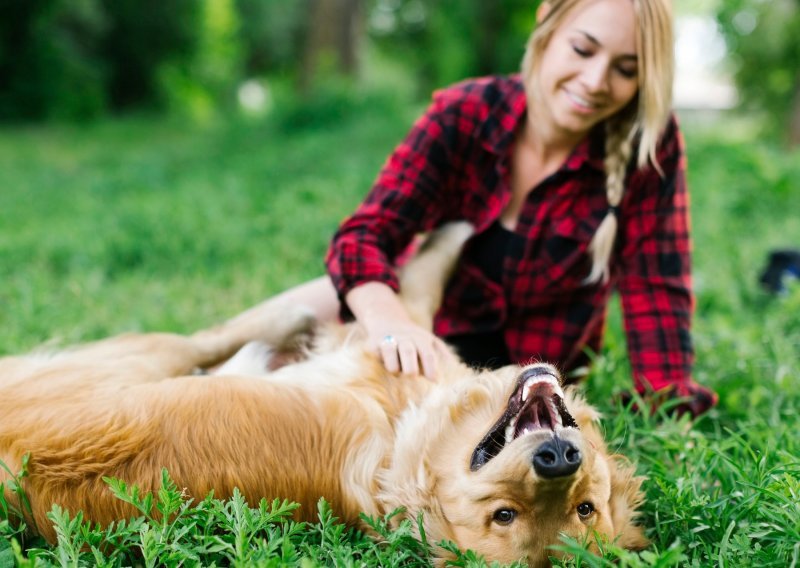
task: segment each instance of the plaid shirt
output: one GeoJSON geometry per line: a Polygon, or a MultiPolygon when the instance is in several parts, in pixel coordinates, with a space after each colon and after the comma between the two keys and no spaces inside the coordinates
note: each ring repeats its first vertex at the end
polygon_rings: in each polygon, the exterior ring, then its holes
{"type": "MultiPolygon", "coordinates": [[[[608,207],[605,187],[603,130],[597,127],[577,146],[558,171],[541,182],[526,198],[508,249],[503,252],[501,284],[491,280],[472,261],[467,248],[449,285],[434,323],[438,336],[502,329],[511,359],[523,363],[535,359],[555,362],[568,371],[587,363],[586,352],[599,350],[608,301],[614,286],[621,294],[629,354],[637,386],[642,392],[648,385],[656,391],[669,386],[680,395],[693,395],[698,387],[689,379],[693,355],[689,329],[694,300],[691,293],[689,226],[683,143],[674,117],[665,130],[656,155],[664,177],[652,168],[630,168],[619,214],[620,224],[608,283],[583,285],[591,264],[587,248],[608,207]]],[[[451,220],[466,219],[476,226],[477,237],[499,218],[510,198],[509,167],[515,132],[526,115],[526,96],[519,76],[472,79],[435,93],[432,104],[386,162],[366,200],[336,233],[327,256],[327,269],[341,297],[358,284],[379,280],[398,290],[394,267],[416,234],[451,220]]]]}

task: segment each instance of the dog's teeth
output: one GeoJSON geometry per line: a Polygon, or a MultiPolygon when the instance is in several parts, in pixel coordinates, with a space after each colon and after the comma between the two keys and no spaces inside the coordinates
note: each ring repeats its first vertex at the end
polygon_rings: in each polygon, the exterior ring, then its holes
{"type": "Polygon", "coordinates": [[[516,426],[516,419],[512,419],[509,423],[505,430],[505,444],[506,446],[511,443],[514,439],[514,434],[516,426]]]}
{"type": "Polygon", "coordinates": [[[532,385],[535,381],[533,379],[529,379],[524,385],[523,387],[522,394],[522,402],[524,403],[527,399],[530,393],[531,388],[532,390],[532,385]]]}

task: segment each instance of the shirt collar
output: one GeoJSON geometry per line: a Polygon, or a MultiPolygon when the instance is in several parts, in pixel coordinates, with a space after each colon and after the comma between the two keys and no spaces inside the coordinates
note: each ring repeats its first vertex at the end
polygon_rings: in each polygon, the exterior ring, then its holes
{"type": "MultiPolygon", "coordinates": [[[[516,130],[525,118],[527,109],[527,100],[522,79],[518,73],[510,76],[499,85],[502,95],[496,107],[490,111],[489,119],[484,121],[482,134],[483,146],[489,151],[497,155],[505,155],[513,141],[516,130]]],[[[604,170],[605,142],[605,130],[602,123],[594,127],[589,133],[573,150],[563,165],[566,170],[578,170],[585,164],[590,167],[599,170],[604,170]]]]}

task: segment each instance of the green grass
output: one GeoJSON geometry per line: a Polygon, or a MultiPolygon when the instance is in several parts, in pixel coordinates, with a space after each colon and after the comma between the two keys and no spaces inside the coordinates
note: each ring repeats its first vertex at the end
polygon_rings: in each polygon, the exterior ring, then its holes
{"type": "MultiPolygon", "coordinates": [[[[338,222],[357,205],[392,146],[398,142],[419,108],[385,95],[339,94],[302,105],[279,98],[276,113],[261,121],[228,120],[201,126],[143,117],[81,127],[49,126],[0,130],[0,283],[0,354],[25,351],[52,339],[64,345],[129,330],[190,331],[222,320],[276,292],[322,273],[325,247],[338,222]]],[[[640,555],[609,548],[603,557],[582,556],[580,543],[566,542],[562,547],[578,555],[566,566],[800,566],[800,287],[781,298],[769,298],[758,289],[757,277],[770,247],[800,246],[800,156],[748,139],[731,119],[710,128],[686,124],[695,247],[697,379],[720,393],[720,405],[697,422],[631,413],[614,401],[630,385],[618,307],[614,304],[606,348],[597,361],[586,392],[602,411],[610,446],[631,457],[647,480],[643,521],[654,546],[640,555]]],[[[177,500],[169,482],[150,505],[177,508],[177,521],[166,525],[142,509],[142,518],[111,529],[114,534],[79,525],[56,510],[52,514],[65,538],[54,550],[19,538],[0,505],[0,566],[99,563],[180,564],[314,564],[424,565],[424,546],[412,543],[407,531],[383,536],[380,545],[335,523],[323,503],[317,525],[299,526],[287,521],[285,504],[203,501],[190,506],[177,500]],[[94,556],[104,538],[117,542],[120,553],[94,556]]]]}

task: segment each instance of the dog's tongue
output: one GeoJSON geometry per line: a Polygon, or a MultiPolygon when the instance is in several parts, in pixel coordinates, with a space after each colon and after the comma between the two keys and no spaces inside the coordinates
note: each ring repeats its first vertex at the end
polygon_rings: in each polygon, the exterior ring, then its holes
{"type": "Polygon", "coordinates": [[[543,396],[534,396],[523,409],[518,419],[515,427],[514,438],[518,437],[534,430],[545,429],[554,430],[556,418],[549,407],[548,401],[543,396]]]}

